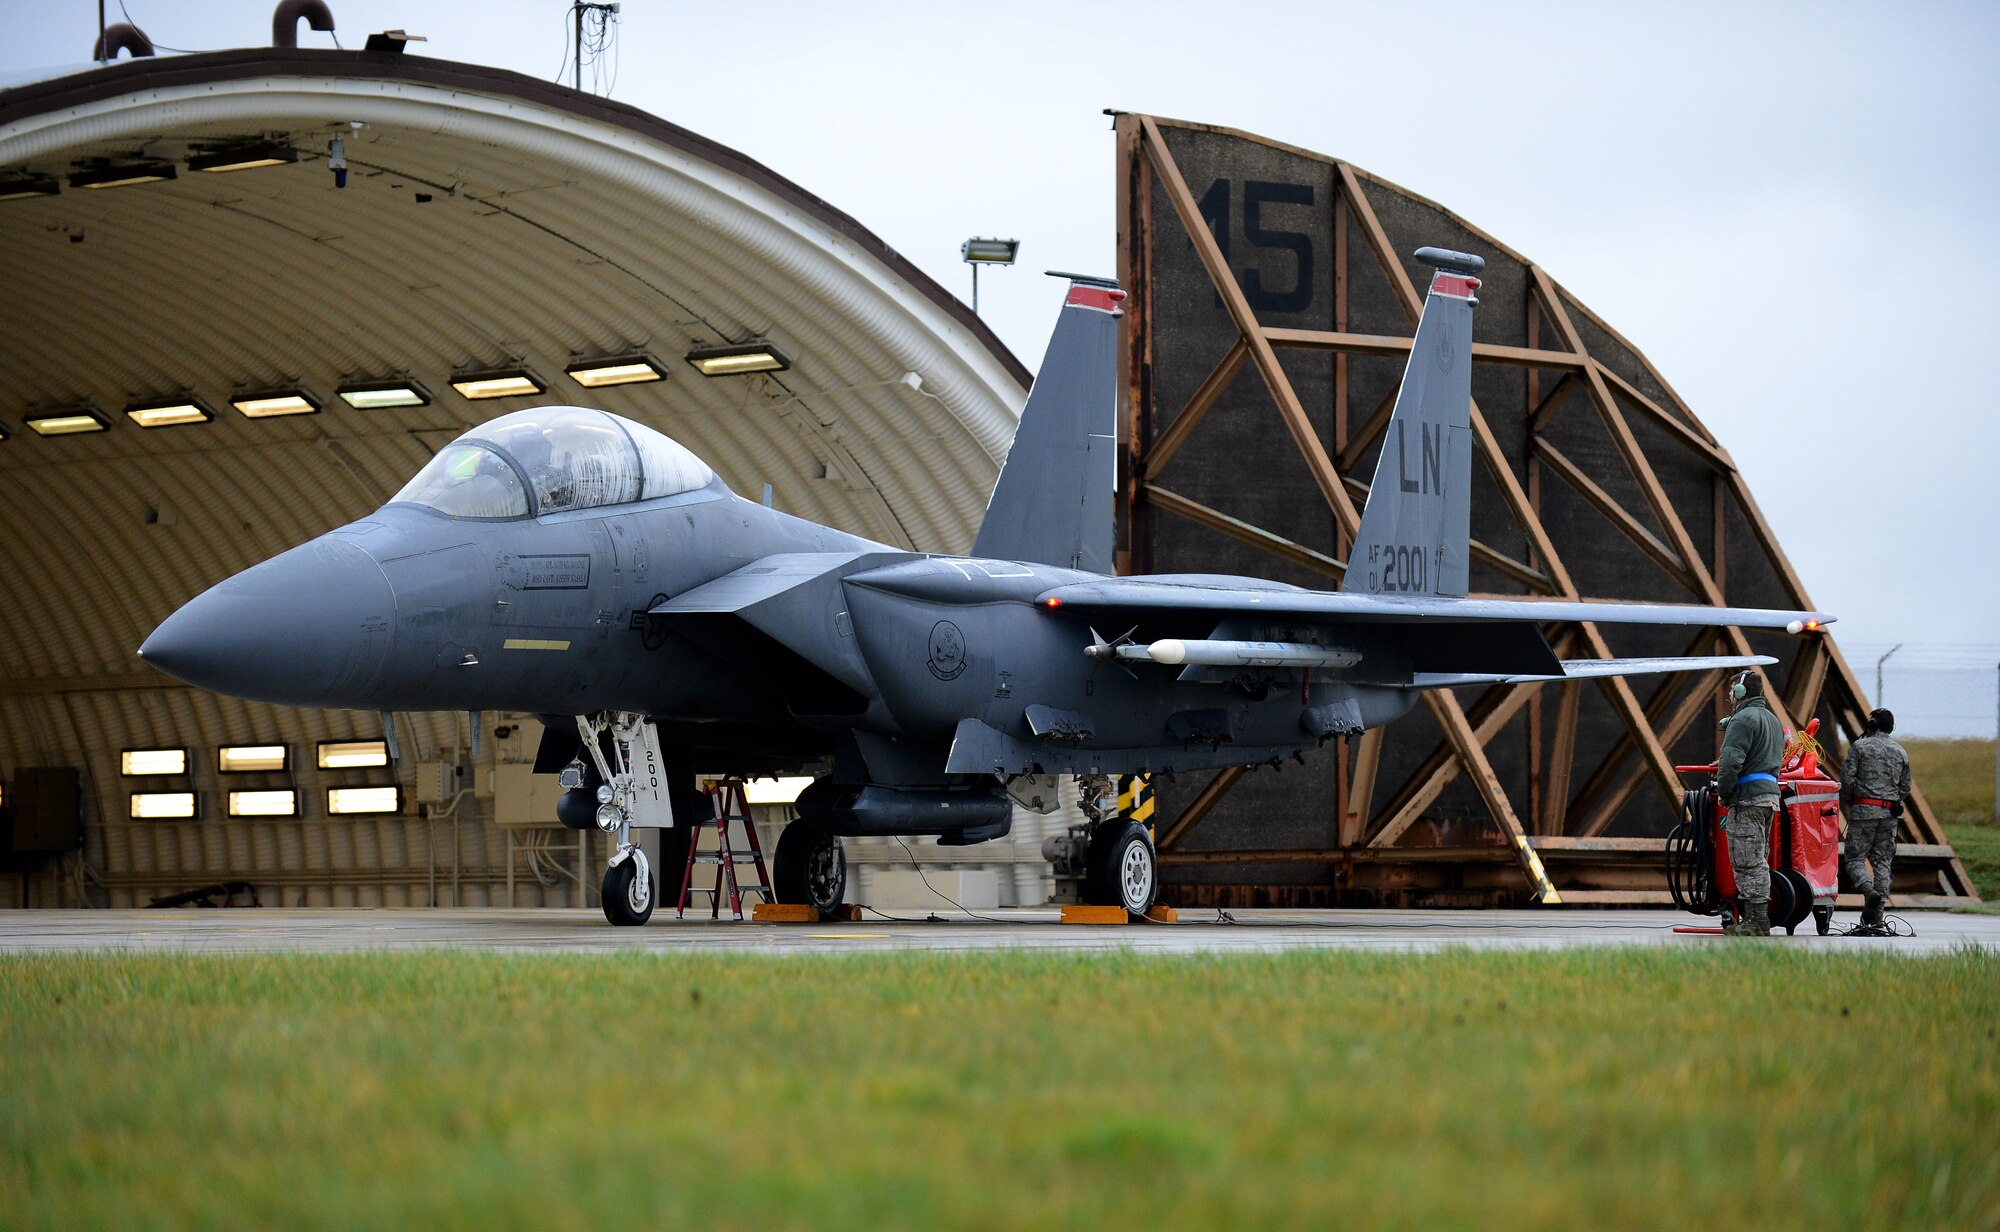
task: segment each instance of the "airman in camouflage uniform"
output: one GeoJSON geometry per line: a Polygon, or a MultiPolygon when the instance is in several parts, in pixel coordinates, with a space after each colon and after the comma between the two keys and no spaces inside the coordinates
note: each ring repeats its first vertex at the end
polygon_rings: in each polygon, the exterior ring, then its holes
{"type": "Polygon", "coordinates": [[[1844,763],[1840,796],[1848,824],[1845,845],[1845,865],[1851,884],[1864,895],[1865,907],[1859,932],[1869,936],[1885,928],[1884,913],[1889,897],[1897,821],[1903,810],[1902,802],[1913,786],[1908,754],[1890,735],[1894,727],[1893,713],[1879,708],[1869,714],[1864,735],[1850,746],[1844,763]]]}
{"type": "Polygon", "coordinates": [[[1746,670],[1732,680],[1729,694],[1736,708],[1727,722],[1717,766],[1717,790],[1729,811],[1722,824],[1728,838],[1741,921],[1725,926],[1724,933],[1737,936],[1769,936],[1768,907],[1771,877],[1768,859],[1771,820],[1781,798],[1777,776],[1786,744],[1783,727],[1763,696],[1762,682],[1755,672],[1746,670]]]}

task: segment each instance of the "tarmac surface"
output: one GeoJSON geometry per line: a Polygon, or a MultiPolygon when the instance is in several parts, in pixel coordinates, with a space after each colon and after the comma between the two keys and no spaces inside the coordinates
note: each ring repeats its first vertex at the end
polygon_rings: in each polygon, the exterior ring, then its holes
{"type": "MultiPolygon", "coordinates": [[[[1123,949],[1162,953],[1219,953],[1321,948],[1420,952],[1455,946],[1479,949],[1555,949],[1585,946],[1722,944],[1719,936],[1675,933],[1675,927],[1714,923],[1670,910],[1238,910],[1188,909],[1178,923],[1117,926],[1060,925],[1055,908],[961,912],[872,914],[861,923],[765,924],[657,914],[646,928],[613,928],[597,910],[417,909],[214,909],[0,912],[0,953],[107,952],[249,953],[393,951],[448,948],[502,952],[699,952],[768,954],[1025,950],[1079,952],[1123,949]]],[[[1835,918],[1833,936],[1817,937],[1809,920],[1795,937],[1775,934],[1773,944],[1849,952],[1936,953],[1967,945],[2000,951],[2000,915],[1912,910],[1897,917],[1916,935],[1885,940],[1838,936],[1859,917],[1845,911],[1835,918]]]]}

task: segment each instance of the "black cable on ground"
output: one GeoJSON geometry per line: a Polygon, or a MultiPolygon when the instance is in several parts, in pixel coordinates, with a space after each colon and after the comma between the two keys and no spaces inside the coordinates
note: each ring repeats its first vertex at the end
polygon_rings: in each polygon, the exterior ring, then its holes
{"type": "MultiPolygon", "coordinates": [[[[926,888],[957,909],[965,913],[972,918],[995,924],[1006,924],[1008,921],[982,915],[972,911],[947,895],[930,883],[913,851],[901,837],[891,835],[910,858],[913,869],[917,871],[926,888]]],[[[931,919],[942,921],[942,917],[932,916],[931,919]]]]}
{"type": "Polygon", "coordinates": [[[1845,929],[1837,929],[1831,935],[1847,937],[1876,938],[1893,938],[1912,937],[1916,935],[1914,928],[1905,918],[1897,915],[1887,915],[1880,925],[1858,923],[1845,929]]]}

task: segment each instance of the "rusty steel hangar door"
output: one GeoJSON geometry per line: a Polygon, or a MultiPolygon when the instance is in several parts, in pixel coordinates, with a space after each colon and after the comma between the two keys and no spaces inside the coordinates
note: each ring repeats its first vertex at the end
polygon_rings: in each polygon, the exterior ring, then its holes
{"type": "MultiPolygon", "coordinates": [[[[1323,589],[1337,586],[1420,310],[1425,272],[1408,255],[1423,244],[1475,252],[1488,260],[1475,321],[1473,420],[1482,466],[1474,467],[1472,586],[1474,593],[1810,608],[1811,603],[1727,452],[1642,354],[1528,260],[1435,204],[1335,159],[1234,130],[1127,113],[1116,117],[1120,280],[1130,293],[1121,361],[1120,571],[1251,574],[1323,589]]],[[[1721,672],[1434,692],[1409,717],[1291,764],[1160,781],[1158,833],[1168,902],[1219,906],[1667,902],[1661,850],[1683,787],[1673,764],[1713,759],[1721,672]]],[[[1751,632],[1567,625],[1546,630],[1564,658],[1759,652],[1781,659],[1767,674],[1769,697],[1790,727],[1817,716],[1823,744],[1838,759],[1869,707],[1832,638],[1751,632]]],[[[1898,887],[1961,901],[1975,892],[1921,797],[1899,835],[1898,887]]]]}

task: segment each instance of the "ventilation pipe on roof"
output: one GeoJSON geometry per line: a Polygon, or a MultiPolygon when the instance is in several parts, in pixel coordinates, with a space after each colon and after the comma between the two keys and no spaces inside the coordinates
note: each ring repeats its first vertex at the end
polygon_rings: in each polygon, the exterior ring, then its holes
{"type": "Polygon", "coordinates": [[[92,59],[101,62],[115,60],[120,51],[129,52],[134,58],[155,56],[156,52],[153,43],[135,24],[117,23],[106,28],[97,40],[92,59]]]}
{"type": "Polygon", "coordinates": [[[297,48],[297,23],[303,18],[314,31],[331,33],[335,28],[334,18],[328,5],[322,0],[281,0],[274,10],[272,21],[272,47],[277,48],[297,48]]]}

